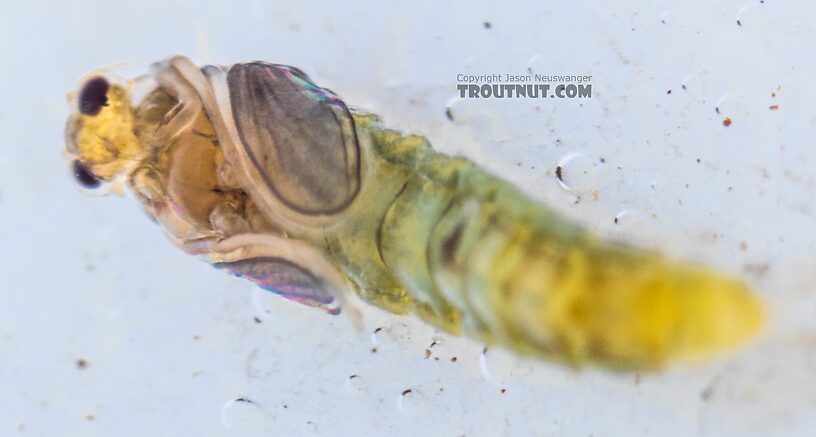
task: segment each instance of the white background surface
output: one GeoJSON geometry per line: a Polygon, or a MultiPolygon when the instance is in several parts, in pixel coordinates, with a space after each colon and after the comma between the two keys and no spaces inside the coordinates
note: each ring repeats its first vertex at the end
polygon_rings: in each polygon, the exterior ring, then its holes
{"type": "Polygon", "coordinates": [[[704,2],[539,2],[489,7],[482,2],[338,3],[129,1],[5,2],[0,20],[0,130],[0,242],[0,435],[138,436],[303,435],[764,435],[805,435],[816,427],[816,198],[814,127],[814,11],[806,2],[754,1],[704,2]],[[355,331],[345,317],[332,317],[264,293],[175,250],[130,198],[93,198],[75,189],[61,156],[66,95],[86,72],[107,64],[129,61],[122,74],[141,74],[150,62],[181,52],[200,62],[226,63],[257,59],[297,65],[352,104],[379,112],[392,127],[424,133],[439,150],[467,155],[600,234],[640,242],[678,256],[698,259],[745,276],[769,303],[773,315],[765,335],[738,353],[702,365],[654,374],[613,374],[591,369],[578,372],[492,350],[482,359],[478,342],[440,335],[418,321],[366,309],[363,332],[355,331]],[[592,74],[594,87],[592,100],[454,100],[457,73],[523,73],[529,68],[543,74],[592,74]],[[558,187],[553,174],[557,162],[573,152],[580,155],[564,168],[573,193],[558,187]],[[378,352],[372,353],[372,331],[379,326],[378,352]],[[452,101],[453,122],[445,118],[445,106],[452,101]],[[435,340],[430,359],[424,351],[435,340]]]}

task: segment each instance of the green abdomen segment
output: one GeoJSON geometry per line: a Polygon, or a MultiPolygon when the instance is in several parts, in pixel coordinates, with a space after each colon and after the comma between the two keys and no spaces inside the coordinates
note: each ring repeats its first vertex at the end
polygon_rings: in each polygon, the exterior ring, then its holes
{"type": "Polygon", "coordinates": [[[481,170],[470,161],[430,152],[418,162],[406,184],[386,212],[380,228],[379,249],[383,262],[416,301],[416,311],[425,319],[450,332],[465,331],[488,342],[506,345],[523,353],[546,356],[575,363],[593,361],[616,367],[653,367],[672,359],[690,359],[733,346],[756,332],[763,322],[762,307],[742,282],[696,266],[671,262],[657,253],[639,250],[620,244],[602,242],[532,200],[507,183],[481,170]]]}

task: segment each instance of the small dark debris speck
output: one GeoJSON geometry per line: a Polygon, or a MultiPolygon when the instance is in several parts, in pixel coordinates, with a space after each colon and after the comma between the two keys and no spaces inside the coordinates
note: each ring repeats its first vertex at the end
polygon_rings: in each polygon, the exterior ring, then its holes
{"type": "Polygon", "coordinates": [[[458,358],[454,356],[455,357],[453,357],[449,360],[453,363],[456,363],[458,358]]]}
{"type": "Polygon", "coordinates": [[[606,159],[604,157],[600,157],[600,162],[602,163],[606,163],[606,159]]]}
{"type": "Polygon", "coordinates": [[[715,111],[718,115],[720,112],[720,111],[719,107],[715,107],[715,111]]]}
{"type": "Polygon", "coordinates": [[[701,161],[700,157],[699,159],[698,157],[696,160],[697,163],[700,163],[701,161]]]}
{"type": "Polygon", "coordinates": [[[563,179],[563,169],[560,165],[556,167],[555,173],[556,177],[559,181],[564,182],[563,179]]]}
{"type": "Polygon", "coordinates": [[[88,414],[85,416],[85,420],[88,421],[94,421],[96,417],[94,414],[88,414]]]}
{"type": "Polygon", "coordinates": [[[667,90],[666,94],[670,95],[672,92],[672,90],[670,89],[668,90],[667,90]]]}
{"type": "Polygon", "coordinates": [[[454,118],[450,107],[447,107],[445,110],[445,114],[447,118],[451,121],[454,121],[454,118]]]}
{"type": "Polygon", "coordinates": [[[737,20],[736,22],[738,26],[742,26],[742,24],[740,20],[737,20]]]}
{"type": "Polygon", "coordinates": [[[251,400],[250,399],[242,397],[240,397],[236,399],[235,398],[234,402],[247,403],[253,404],[255,402],[251,400]]]}
{"type": "Polygon", "coordinates": [[[77,368],[78,369],[82,370],[87,368],[88,367],[88,363],[87,360],[81,358],[76,360],[75,364],[77,368]]]}
{"type": "Polygon", "coordinates": [[[354,375],[350,375],[349,378],[350,379],[354,379],[360,377],[356,374],[352,374],[354,375]]]}
{"type": "Polygon", "coordinates": [[[253,318],[256,324],[257,322],[258,324],[262,323],[262,320],[260,318],[256,317],[253,318]]]}
{"type": "Polygon", "coordinates": [[[488,21],[484,21],[483,24],[484,28],[487,29],[491,29],[492,27],[492,23],[488,21]]]}
{"type": "Polygon", "coordinates": [[[412,393],[412,389],[407,389],[403,391],[401,395],[404,396],[408,394],[412,393]]]}
{"type": "Polygon", "coordinates": [[[505,394],[507,390],[504,388],[501,389],[501,394],[505,394]]]}
{"type": "Polygon", "coordinates": [[[681,87],[684,91],[685,90],[687,89],[687,86],[684,84],[682,84],[681,87]]]}
{"type": "Polygon", "coordinates": [[[748,263],[743,266],[744,273],[748,273],[753,274],[757,276],[763,276],[767,273],[770,268],[770,265],[766,263],[748,263]]]}
{"type": "Polygon", "coordinates": [[[614,219],[614,223],[617,224],[618,224],[619,220],[618,217],[615,217],[614,219]]]}
{"type": "Polygon", "coordinates": [[[769,108],[770,110],[775,111],[779,109],[779,105],[777,104],[773,104],[769,106],[769,108]]]}
{"type": "Polygon", "coordinates": [[[701,391],[700,396],[701,400],[706,402],[710,400],[714,394],[715,388],[719,380],[719,377],[715,377],[711,382],[705,389],[701,391]]]}
{"type": "Polygon", "coordinates": [[[374,330],[374,334],[376,334],[380,332],[380,330],[381,332],[383,328],[381,327],[379,327],[374,330]]]}
{"type": "Polygon", "coordinates": [[[372,353],[376,353],[378,352],[378,348],[377,347],[373,347],[371,350],[372,353]]]}

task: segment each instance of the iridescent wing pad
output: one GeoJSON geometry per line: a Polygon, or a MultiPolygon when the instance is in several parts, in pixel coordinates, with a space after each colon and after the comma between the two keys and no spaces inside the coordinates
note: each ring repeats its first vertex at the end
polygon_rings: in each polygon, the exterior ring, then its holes
{"type": "Polygon", "coordinates": [[[230,68],[227,77],[232,113],[241,144],[252,163],[269,188],[284,205],[300,213],[314,215],[335,213],[346,208],[358,192],[360,183],[360,151],[353,117],[345,104],[330,91],[316,86],[299,70],[285,66],[258,62],[234,65],[230,68]]]}
{"type": "Polygon", "coordinates": [[[275,293],[286,298],[306,305],[321,308],[331,314],[338,314],[340,309],[333,295],[327,291],[329,286],[326,282],[305,268],[285,259],[273,257],[259,257],[231,262],[221,262],[213,264],[217,269],[223,269],[236,276],[247,279],[264,289],[275,293]]]}

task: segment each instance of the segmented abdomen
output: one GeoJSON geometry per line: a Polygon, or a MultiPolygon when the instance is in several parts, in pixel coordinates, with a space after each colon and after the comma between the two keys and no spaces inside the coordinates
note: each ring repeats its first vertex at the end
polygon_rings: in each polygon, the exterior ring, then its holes
{"type": "Polygon", "coordinates": [[[652,367],[674,358],[691,358],[738,343],[758,330],[762,320],[761,307],[742,282],[697,266],[669,261],[659,254],[616,243],[603,242],[535,202],[504,181],[485,172],[468,160],[432,153],[416,163],[416,168],[383,217],[378,245],[383,261],[418,303],[417,313],[449,332],[465,331],[490,343],[500,343],[524,353],[548,356],[574,363],[596,360],[615,367],[652,367]]]}

